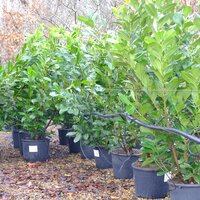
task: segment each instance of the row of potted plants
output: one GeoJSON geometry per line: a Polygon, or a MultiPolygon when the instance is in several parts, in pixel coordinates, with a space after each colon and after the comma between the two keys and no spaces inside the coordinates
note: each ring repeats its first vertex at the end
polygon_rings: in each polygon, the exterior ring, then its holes
{"type": "MultiPolygon", "coordinates": [[[[102,33],[94,27],[94,23],[86,23],[90,18],[79,18],[88,25],[85,29],[76,28],[70,33],[61,28],[52,27],[48,31],[43,28],[38,29],[35,33],[28,37],[21,51],[13,62],[9,62],[4,66],[0,66],[1,106],[0,114],[1,124],[6,125],[11,125],[16,128],[29,133],[29,139],[39,139],[48,145],[50,140],[46,139],[48,125],[52,122],[65,125],[69,128],[74,128],[67,134],[74,137],[74,143],[81,140],[82,144],[111,150],[120,147],[119,154],[122,150],[130,156],[138,142],[141,146],[141,161],[133,168],[136,172],[140,166],[147,171],[151,168],[155,177],[161,180],[157,185],[163,185],[163,194],[159,189],[149,196],[149,191],[135,189],[138,196],[153,198],[159,198],[167,195],[168,186],[164,181],[164,173],[171,179],[169,184],[172,189],[171,199],[197,199],[177,192],[182,191],[182,183],[186,183],[196,189],[199,183],[199,161],[198,156],[199,146],[185,138],[170,133],[147,129],[141,126],[134,125],[122,117],[107,119],[99,118],[91,113],[107,113],[126,112],[140,120],[150,124],[154,124],[170,128],[175,128],[198,136],[199,132],[200,95],[199,58],[199,18],[191,18],[192,9],[188,6],[181,6],[172,1],[157,1],[152,3],[144,1],[128,1],[123,5],[113,10],[119,25],[118,30],[102,33]]],[[[36,155],[38,150],[37,145],[31,143],[26,148],[23,144],[23,148],[36,155]]],[[[153,182],[149,185],[154,186],[154,178],[150,177],[153,182]]],[[[144,185],[140,180],[140,185],[144,185]]],[[[97,156],[100,151],[96,152],[97,156]]]]}

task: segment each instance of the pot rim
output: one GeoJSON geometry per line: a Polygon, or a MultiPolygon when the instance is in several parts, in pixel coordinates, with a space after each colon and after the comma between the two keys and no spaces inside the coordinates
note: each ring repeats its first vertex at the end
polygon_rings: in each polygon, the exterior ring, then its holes
{"type": "Polygon", "coordinates": [[[94,146],[86,145],[81,144],[82,148],[83,147],[96,148],[94,146]]]}
{"type": "Polygon", "coordinates": [[[58,128],[58,130],[69,131],[70,130],[74,130],[71,128],[58,128]]]}
{"type": "Polygon", "coordinates": [[[94,146],[94,150],[104,150],[109,152],[109,150],[103,147],[98,146],[94,146]]]}
{"type": "Polygon", "coordinates": [[[140,171],[144,171],[153,172],[158,172],[160,169],[156,167],[152,168],[154,167],[138,167],[134,165],[137,163],[134,163],[131,165],[133,169],[140,171]]]}
{"type": "Polygon", "coordinates": [[[117,148],[113,149],[111,152],[111,154],[115,155],[124,156],[124,157],[129,156],[137,156],[138,157],[142,155],[142,153],[135,154],[133,153],[124,153],[126,152],[122,153],[120,153],[114,152],[120,149],[124,150],[120,147],[117,148]]]}
{"type": "Polygon", "coordinates": [[[167,181],[167,182],[170,186],[174,186],[178,188],[187,188],[185,187],[190,188],[195,188],[200,187],[200,184],[184,184],[176,183],[171,180],[167,181]]]}
{"type": "Polygon", "coordinates": [[[46,139],[22,139],[22,141],[29,142],[38,141],[43,142],[50,141],[50,139],[48,138],[44,138],[46,139]]]}

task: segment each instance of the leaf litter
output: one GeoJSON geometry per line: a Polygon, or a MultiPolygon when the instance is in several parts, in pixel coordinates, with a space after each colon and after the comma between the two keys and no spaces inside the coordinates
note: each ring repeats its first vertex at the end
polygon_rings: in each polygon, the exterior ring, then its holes
{"type": "Polygon", "coordinates": [[[50,148],[50,159],[43,163],[40,162],[32,163],[24,161],[18,149],[14,149],[12,145],[11,132],[0,132],[0,199],[5,200],[78,200],[140,200],[142,198],[137,198],[134,194],[134,184],[133,180],[124,180],[114,179],[112,169],[108,169],[100,170],[95,167],[95,161],[82,159],[79,154],[69,154],[68,147],[59,145],[57,134],[56,132],[51,139],[50,148]]]}

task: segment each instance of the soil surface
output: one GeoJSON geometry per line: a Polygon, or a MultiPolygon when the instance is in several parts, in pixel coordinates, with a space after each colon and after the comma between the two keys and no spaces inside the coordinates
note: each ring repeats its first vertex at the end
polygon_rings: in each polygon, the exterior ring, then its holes
{"type": "MultiPolygon", "coordinates": [[[[120,180],[114,179],[112,169],[99,170],[95,166],[95,160],[87,160],[81,159],[80,154],[69,154],[68,147],[59,145],[57,132],[54,133],[50,143],[50,159],[43,163],[38,162],[36,163],[29,163],[24,161],[18,149],[13,149],[11,133],[9,132],[0,132],[0,199],[7,200],[83,200],[142,200],[141,198],[137,198],[134,193],[134,184],[133,180],[120,180]]],[[[164,199],[169,200],[169,198],[164,199]]]]}

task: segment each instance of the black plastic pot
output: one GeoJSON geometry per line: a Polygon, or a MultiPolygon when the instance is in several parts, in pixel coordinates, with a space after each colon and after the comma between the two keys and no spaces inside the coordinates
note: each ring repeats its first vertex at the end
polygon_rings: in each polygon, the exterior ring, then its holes
{"type": "Polygon", "coordinates": [[[74,142],[74,137],[68,137],[69,141],[69,152],[72,153],[80,153],[81,150],[80,145],[80,141],[75,143],[74,142]]]}
{"type": "Polygon", "coordinates": [[[9,125],[4,125],[3,128],[3,130],[8,131],[12,131],[13,130],[13,126],[9,125]]]}
{"type": "Polygon", "coordinates": [[[15,148],[20,148],[20,138],[19,134],[21,134],[19,132],[21,131],[17,129],[13,129],[12,132],[13,146],[15,148]]]}
{"type": "Polygon", "coordinates": [[[26,161],[31,162],[36,162],[38,161],[43,162],[49,159],[49,139],[35,140],[30,140],[22,139],[23,151],[23,157],[26,161]]]}
{"type": "Polygon", "coordinates": [[[112,160],[111,155],[108,151],[108,150],[105,149],[100,147],[95,147],[94,150],[94,154],[96,166],[99,169],[105,169],[112,168],[112,160]]]}
{"type": "Polygon", "coordinates": [[[167,182],[164,182],[164,176],[157,176],[157,170],[149,168],[143,168],[134,166],[134,164],[131,166],[133,167],[133,171],[135,184],[135,189],[136,195],[137,197],[148,198],[156,199],[159,198],[165,198],[167,195],[169,188],[167,182]]]}
{"type": "Polygon", "coordinates": [[[59,140],[59,144],[62,145],[68,145],[69,144],[69,140],[67,136],[66,135],[69,131],[71,129],[58,129],[59,140]]]}
{"type": "Polygon", "coordinates": [[[89,146],[85,145],[81,145],[81,158],[85,159],[89,159],[89,160],[94,158],[94,150],[93,152],[94,148],[94,147],[89,146]]]}
{"type": "Polygon", "coordinates": [[[200,198],[200,184],[177,184],[170,182],[168,182],[169,186],[170,196],[171,200],[199,200],[200,198]]]}
{"type": "Polygon", "coordinates": [[[115,150],[111,153],[112,157],[113,173],[115,178],[120,179],[129,179],[133,178],[133,173],[132,164],[138,160],[139,159],[139,155],[129,154],[130,155],[126,154],[118,153],[118,150],[115,150]]]}
{"type": "Polygon", "coordinates": [[[22,140],[25,139],[30,139],[30,134],[29,133],[24,131],[20,131],[19,134],[19,146],[20,154],[23,155],[23,151],[22,140]]]}
{"type": "Polygon", "coordinates": [[[140,143],[137,143],[135,147],[133,148],[137,149],[141,149],[141,147],[142,147],[140,143]]]}

